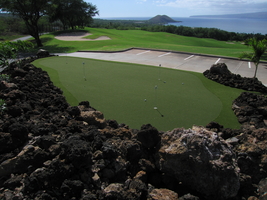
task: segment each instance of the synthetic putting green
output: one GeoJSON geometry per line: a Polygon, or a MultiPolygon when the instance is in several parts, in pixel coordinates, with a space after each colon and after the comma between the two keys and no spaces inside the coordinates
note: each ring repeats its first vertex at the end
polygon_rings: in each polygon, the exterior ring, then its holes
{"type": "Polygon", "coordinates": [[[194,125],[205,125],[218,118],[221,113],[223,108],[223,104],[219,97],[204,86],[202,81],[196,73],[158,67],[125,63],[112,62],[81,58],[63,57],[52,57],[36,60],[33,64],[47,71],[55,85],[62,89],[66,98],[71,105],[76,105],[81,101],[88,100],[92,106],[103,113],[106,119],[115,119],[120,123],[124,123],[130,126],[130,128],[139,128],[144,124],[150,123],[158,129],[164,131],[179,127],[190,128],[194,125]]]}

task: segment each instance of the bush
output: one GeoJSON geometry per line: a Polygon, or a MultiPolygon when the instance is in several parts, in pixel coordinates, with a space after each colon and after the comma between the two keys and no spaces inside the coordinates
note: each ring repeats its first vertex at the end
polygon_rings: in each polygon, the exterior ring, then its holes
{"type": "Polygon", "coordinates": [[[16,59],[19,52],[25,52],[33,48],[33,44],[31,42],[27,41],[20,41],[12,42],[6,41],[8,42],[0,42],[0,67],[5,67],[7,66],[16,59]]]}

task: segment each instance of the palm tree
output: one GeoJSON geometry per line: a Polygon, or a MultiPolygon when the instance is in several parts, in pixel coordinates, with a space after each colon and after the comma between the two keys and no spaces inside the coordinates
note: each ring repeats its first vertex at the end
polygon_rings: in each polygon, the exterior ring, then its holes
{"type": "Polygon", "coordinates": [[[252,47],[253,52],[251,53],[243,52],[239,57],[240,59],[245,58],[247,58],[254,63],[256,67],[254,77],[252,78],[256,78],[257,71],[258,69],[258,65],[262,56],[265,52],[267,48],[267,41],[266,39],[260,40],[254,37],[253,38],[249,38],[246,42],[247,45],[252,47]]]}

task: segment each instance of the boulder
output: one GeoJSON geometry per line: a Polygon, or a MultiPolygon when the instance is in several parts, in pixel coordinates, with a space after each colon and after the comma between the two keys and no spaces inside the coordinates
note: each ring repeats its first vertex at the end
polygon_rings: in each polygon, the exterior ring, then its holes
{"type": "Polygon", "coordinates": [[[95,125],[97,127],[101,128],[105,128],[107,124],[106,125],[106,121],[103,114],[99,111],[81,111],[80,117],[81,116],[83,121],[87,123],[89,124],[87,125],[95,125]]]}
{"type": "Polygon", "coordinates": [[[109,185],[104,189],[105,198],[108,199],[122,199],[122,194],[124,190],[124,185],[119,183],[113,183],[109,185]]]}
{"type": "Polygon", "coordinates": [[[41,58],[50,56],[49,52],[48,51],[43,49],[39,49],[36,55],[37,55],[38,58],[41,58]]]}
{"type": "Polygon", "coordinates": [[[228,69],[227,65],[224,63],[219,63],[217,64],[213,64],[210,69],[209,73],[216,75],[227,76],[231,75],[231,73],[228,69]]]}
{"type": "Polygon", "coordinates": [[[137,133],[137,137],[138,139],[142,144],[145,148],[151,149],[157,146],[159,143],[161,139],[159,135],[159,133],[157,129],[153,127],[149,124],[142,126],[140,131],[137,133]]]}
{"type": "Polygon", "coordinates": [[[168,189],[153,189],[149,194],[148,200],[178,200],[178,194],[173,191],[172,191],[168,189]]]}
{"type": "Polygon", "coordinates": [[[185,185],[193,188],[204,196],[209,199],[227,199],[236,196],[240,187],[239,178],[239,170],[235,158],[235,154],[227,143],[218,136],[217,133],[210,131],[200,127],[193,127],[195,128],[186,130],[182,129],[174,129],[173,131],[165,132],[162,136],[162,144],[157,156],[158,166],[159,170],[185,185]]]}

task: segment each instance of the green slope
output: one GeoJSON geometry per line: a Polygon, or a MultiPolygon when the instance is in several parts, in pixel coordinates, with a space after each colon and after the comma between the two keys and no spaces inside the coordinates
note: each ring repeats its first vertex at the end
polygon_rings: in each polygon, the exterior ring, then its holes
{"type": "Polygon", "coordinates": [[[137,47],[169,50],[196,53],[215,55],[219,55],[233,57],[238,57],[243,51],[247,51],[248,49],[246,46],[239,43],[220,41],[212,39],[204,39],[191,37],[181,36],[173,34],[161,32],[151,32],[139,30],[122,30],[108,29],[86,28],[87,31],[94,34],[86,38],[96,38],[100,36],[107,36],[111,38],[111,40],[95,41],[62,41],[55,39],[53,34],[44,35],[41,37],[44,44],[44,48],[48,50],[52,53],[69,52],[74,52],[80,50],[105,50],[107,51],[122,50],[133,47],[137,47]]]}

